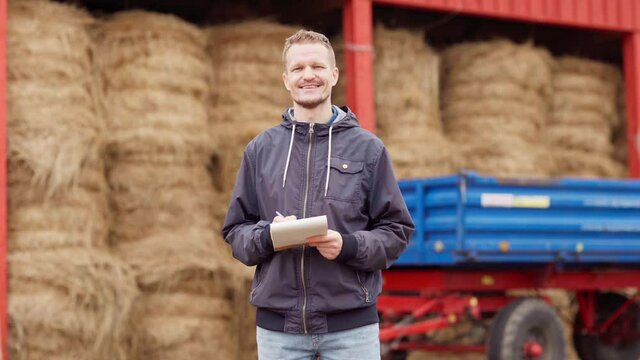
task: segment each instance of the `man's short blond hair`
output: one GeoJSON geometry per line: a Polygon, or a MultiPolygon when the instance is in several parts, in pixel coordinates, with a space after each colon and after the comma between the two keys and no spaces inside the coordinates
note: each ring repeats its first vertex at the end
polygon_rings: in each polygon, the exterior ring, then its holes
{"type": "Polygon", "coordinates": [[[302,29],[291,36],[285,40],[284,49],[282,55],[282,60],[285,67],[286,67],[286,55],[291,46],[295,44],[316,43],[322,44],[329,50],[330,54],[331,65],[335,66],[336,62],[335,58],[335,54],[330,42],[326,36],[320,33],[308,30],[302,29]]]}

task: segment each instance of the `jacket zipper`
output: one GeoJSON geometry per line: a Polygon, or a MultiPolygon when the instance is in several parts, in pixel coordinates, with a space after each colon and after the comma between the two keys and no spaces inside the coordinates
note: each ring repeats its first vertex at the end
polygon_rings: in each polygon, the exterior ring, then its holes
{"type": "Polygon", "coordinates": [[[356,270],[356,274],[358,281],[358,282],[363,291],[365,295],[365,302],[369,303],[370,302],[370,298],[368,289],[364,286],[361,280],[358,272],[356,270]]]}
{"type": "MultiPolygon", "coordinates": [[[[314,132],[314,123],[310,123],[309,132],[309,136],[307,156],[306,171],[306,178],[305,193],[303,207],[303,218],[306,218],[308,196],[310,176],[310,158],[312,145],[312,141],[314,132]]],[[[304,258],[306,246],[302,246],[301,265],[301,276],[304,296],[303,301],[302,315],[303,323],[304,333],[307,334],[306,315],[307,293],[305,282],[304,265],[304,258]]]]}

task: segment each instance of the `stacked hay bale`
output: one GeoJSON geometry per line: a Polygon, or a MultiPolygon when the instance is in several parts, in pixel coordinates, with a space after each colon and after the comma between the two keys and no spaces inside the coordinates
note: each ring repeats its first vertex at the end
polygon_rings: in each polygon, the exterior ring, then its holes
{"type": "Polygon", "coordinates": [[[9,147],[8,200],[9,219],[8,228],[9,310],[9,352],[12,359],[126,359],[129,353],[124,345],[129,312],[136,290],[129,268],[110,255],[107,248],[108,220],[107,189],[101,152],[100,136],[103,129],[103,122],[98,110],[91,74],[91,46],[87,27],[94,21],[87,13],[71,6],[52,2],[26,1],[10,2],[8,28],[8,89],[7,98],[9,147]]]}
{"type": "Polygon", "coordinates": [[[557,58],[553,76],[554,93],[552,98],[550,121],[544,133],[545,141],[551,145],[550,151],[555,162],[552,176],[622,177],[625,170],[613,160],[613,147],[612,138],[615,129],[622,126],[617,101],[617,93],[622,77],[620,71],[613,66],[592,60],[569,57],[557,58]]]}
{"type": "Polygon", "coordinates": [[[467,168],[491,175],[506,176],[544,176],[548,172],[540,155],[540,132],[545,124],[548,114],[546,101],[551,89],[551,58],[548,52],[528,44],[520,45],[504,40],[485,42],[465,43],[451,47],[443,53],[443,73],[442,106],[445,132],[460,146],[467,168]]]}
{"type": "Polygon", "coordinates": [[[613,140],[613,144],[614,148],[613,153],[613,158],[626,169],[626,175],[628,175],[628,157],[627,134],[627,119],[626,112],[627,112],[625,95],[624,84],[622,80],[618,88],[616,105],[617,103],[617,113],[621,123],[614,129],[613,140]]]}
{"type": "Polygon", "coordinates": [[[374,30],[375,65],[376,132],[388,147],[397,177],[406,178],[444,175],[457,171],[460,161],[454,147],[443,135],[439,107],[439,57],[424,43],[422,32],[403,30],[392,30],[379,25],[374,30]]]}
{"type": "Polygon", "coordinates": [[[208,29],[208,51],[213,68],[212,97],[210,104],[210,132],[218,144],[219,168],[217,172],[219,187],[226,193],[230,193],[235,183],[235,177],[241,162],[243,149],[250,140],[261,132],[280,123],[282,113],[285,107],[291,106],[291,99],[283,84],[282,75],[284,68],[282,61],[282,52],[285,39],[295,33],[299,28],[261,20],[256,20],[241,23],[216,26],[208,29]]]}
{"type": "MultiPolygon", "coordinates": [[[[262,20],[255,20],[236,24],[230,24],[211,27],[207,30],[208,40],[207,51],[209,55],[213,72],[211,85],[212,93],[209,110],[209,131],[217,146],[212,172],[217,185],[224,195],[217,214],[224,214],[236,179],[236,175],[241,163],[244,148],[250,140],[263,131],[280,123],[282,111],[292,103],[282,81],[282,75],[284,68],[282,61],[282,52],[285,39],[294,34],[299,28],[262,20]]],[[[255,340],[255,309],[247,303],[251,288],[253,268],[246,268],[238,271],[240,290],[237,294],[237,308],[236,326],[242,335],[240,339],[240,359],[253,359],[257,357],[255,340]]]]}
{"type": "Polygon", "coordinates": [[[197,28],[173,16],[136,11],[117,14],[99,26],[96,32],[97,52],[109,133],[108,150],[109,159],[108,178],[114,219],[112,239],[116,253],[132,267],[142,294],[134,309],[139,337],[133,341],[138,345],[138,358],[171,359],[235,358],[237,354],[237,333],[228,330],[233,325],[231,311],[236,283],[234,272],[237,267],[220,235],[220,225],[214,218],[214,210],[220,200],[207,170],[212,143],[207,132],[207,100],[210,95],[209,85],[210,69],[207,62],[205,33],[197,28]]]}

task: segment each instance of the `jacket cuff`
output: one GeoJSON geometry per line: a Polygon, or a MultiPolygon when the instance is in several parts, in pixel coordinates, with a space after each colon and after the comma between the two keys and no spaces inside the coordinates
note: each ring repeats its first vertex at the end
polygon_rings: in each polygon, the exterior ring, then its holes
{"type": "Polygon", "coordinates": [[[346,261],[356,257],[357,251],[357,241],[355,235],[351,234],[341,234],[343,242],[341,251],[336,260],[341,261],[346,261]]]}
{"type": "Polygon", "coordinates": [[[262,231],[260,238],[260,240],[262,247],[266,250],[270,252],[274,252],[273,242],[272,241],[270,229],[270,224],[268,224],[262,231]]]}

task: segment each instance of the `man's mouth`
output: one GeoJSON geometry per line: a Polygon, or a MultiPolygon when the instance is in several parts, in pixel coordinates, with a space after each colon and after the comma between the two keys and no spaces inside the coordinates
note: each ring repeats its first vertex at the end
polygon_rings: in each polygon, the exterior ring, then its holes
{"type": "Polygon", "coordinates": [[[318,84],[307,84],[299,86],[301,87],[299,88],[303,89],[314,89],[320,87],[320,85],[318,84]]]}

